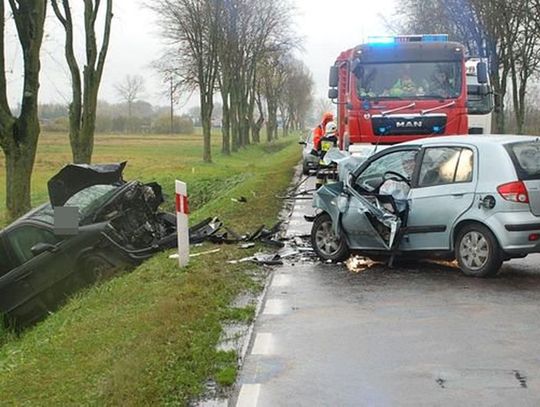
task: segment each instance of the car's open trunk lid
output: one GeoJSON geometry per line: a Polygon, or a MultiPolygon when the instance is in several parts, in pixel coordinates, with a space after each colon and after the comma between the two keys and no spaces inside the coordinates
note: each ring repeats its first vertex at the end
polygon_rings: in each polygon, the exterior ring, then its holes
{"type": "Polygon", "coordinates": [[[531,141],[518,142],[509,144],[507,148],[515,167],[519,179],[523,181],[526,186],[528,192],[531,211],[535,216],[540,216],[540,138],[531,138],[531,141]]]}
{"type": "Polygon", "coordinates": [[[48,181],[48,188],[50,201],[52,206],[62,206],[75,194],[84,189],[94,185],[119,185],[124,183],[122,174],[127,162],[95,165],[79,164],[70,164],[65,167],[48,181]]]}

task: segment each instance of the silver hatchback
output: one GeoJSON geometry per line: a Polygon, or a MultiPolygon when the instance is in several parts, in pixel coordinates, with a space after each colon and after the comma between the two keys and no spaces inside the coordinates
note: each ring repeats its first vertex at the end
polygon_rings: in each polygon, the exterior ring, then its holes
{"type": "Polygon", "coordinates": [[[314,249],[322,259],[338,261],[347,258],[351,251],[371,257],[392,259],[397,256],[431,257],[456,259],[464,274],[481,277],[496,275],[503,261],[540,252],[540,141],[538,137],[505,135],[501,136],[460,136],[428,138],[397,145],[375,154],[350,172],[342,171],[340,182],[322,187],[315,195],[313,205],[320,210],[313,224],[311,238],[314,249]]]}

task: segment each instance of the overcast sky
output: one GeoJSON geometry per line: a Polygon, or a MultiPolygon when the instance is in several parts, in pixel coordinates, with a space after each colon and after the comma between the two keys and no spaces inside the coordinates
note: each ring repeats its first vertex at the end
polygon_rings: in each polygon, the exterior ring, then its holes
{"type": "MultiPolygon", "coordinates": [[[[317,85],[316,97],[324,97],[327,91],[328,70],[340,52],[361,43],[363,39],[369,35],[387,34],[384,25],[378,15],[392,16],[394,0],[332,0],[328,1],[298,0],[291,0],[296,8],[295,27],[299,35],[303,37],[304,50],[299,56],[310,67],[317,85]]],[[[167,104],[167,100],[163,95],[164,89],[159,77],[149,65],[160,55],[163,45],[152,12],[144,8],[141,0],[115,0],[113,25],[110,46],[99,98],[112,102],[120,101],[113,86],[128,74],[139,74],[145,76],[146,88],[143,98],[154,104],[167,104]]],[[[47,33],[42,50],[43,61],[42,66],[40,98],[42,102],[70,103],[70,79],[63,53],[64,36],[49,7],[49,15],[46,29],[47,33]]],[[[14,30],[10,27],[6,36],[7,46],[6,68],[8,72],[9,95],[12,102],[17,103],[21,85],[22,69],[20,62],[20,52],[14,30]]],[[[196,103],[195,97],[184,103],[184,109],[196,103]]]]}

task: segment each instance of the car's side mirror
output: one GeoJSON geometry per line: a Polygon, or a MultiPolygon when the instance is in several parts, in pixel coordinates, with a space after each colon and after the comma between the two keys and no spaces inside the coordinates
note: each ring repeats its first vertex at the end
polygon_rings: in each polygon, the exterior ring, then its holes
{"type": "Polygon", "coordinates": [[[328,92],[328,98],[334,100],[332,99],[337,99],[339,95],[338,90],[339,89],[334,88],[330,88],[328,92]]]}
{"type": "Polygon", "coordinates": [[[56,246],[52,244],[40,242],[35,245],[31,248],[31,253],[32,253],[34,257],[39,255],[45,252],[52,252],[56,250],[56,246]]]}
{"type": "Polygon", "coordinates": [[[300,145],[304,145],[304,146],[308,144],[304,141],[299,141],[298,144],[300,145]]]}

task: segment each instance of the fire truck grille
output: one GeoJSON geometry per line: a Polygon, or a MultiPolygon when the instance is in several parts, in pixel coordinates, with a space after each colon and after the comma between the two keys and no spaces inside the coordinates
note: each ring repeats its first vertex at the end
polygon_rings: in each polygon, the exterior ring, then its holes
{"type": "Polygon", "coordinates": [[[442,114],[423,115],[425,116],[408,115],[404,116],[392,115],[383,116],[377,115],[372,116],[372,123],[373,133],[378,136],[403,135],[417,135],[444,134],[447,121],[446,115],[442,114]]]}

